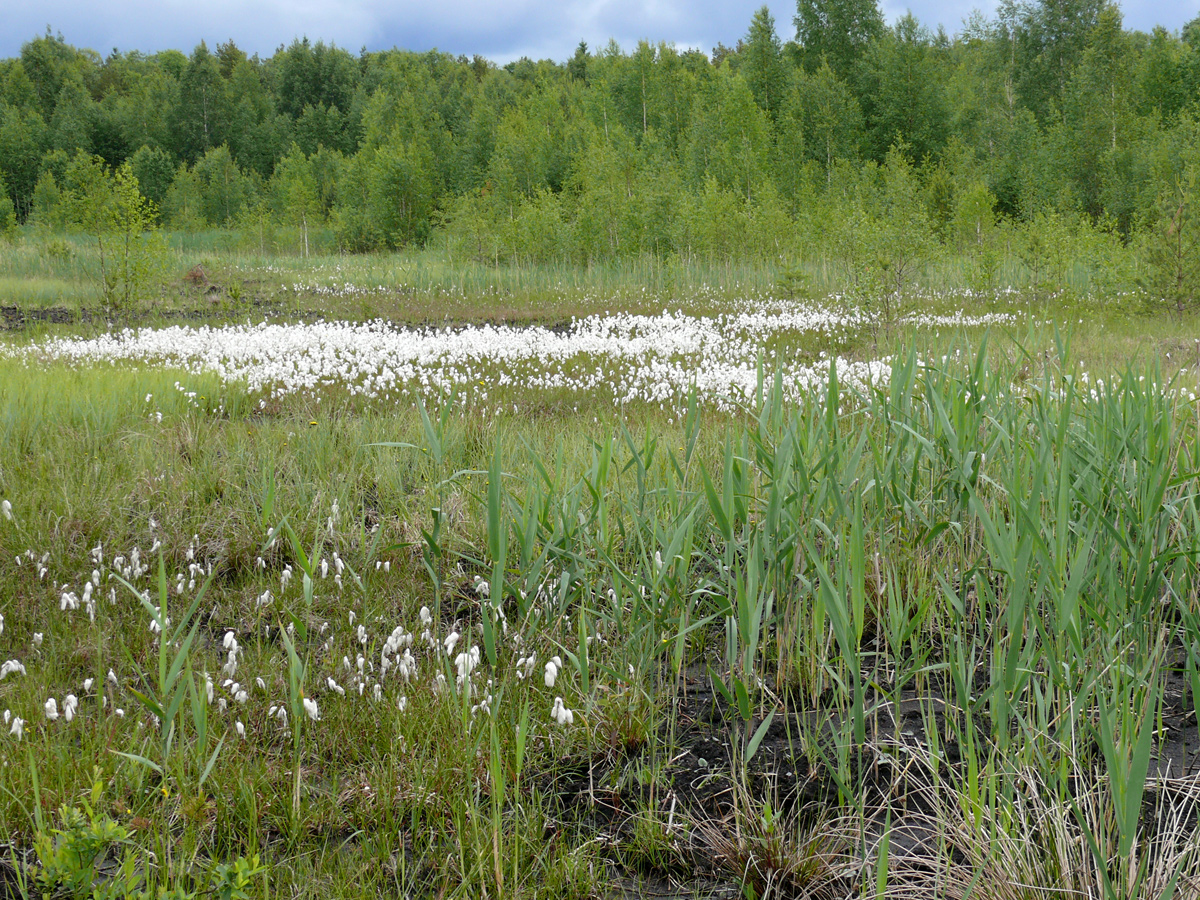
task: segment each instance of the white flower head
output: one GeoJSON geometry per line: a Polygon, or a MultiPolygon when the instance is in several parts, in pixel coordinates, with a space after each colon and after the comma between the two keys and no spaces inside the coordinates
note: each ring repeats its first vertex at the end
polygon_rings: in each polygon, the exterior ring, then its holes
{"type": "Polygon", "coordinates": [[[555,720],[560,726],[567,726],[573,724],[573,711],[565,707],[562,697],[556,697],[551,712],[551,718],[555,720]]]}
{"type": "Polygon", "coordinates": [[[303,706],[306,713],[312,721],[320,721],[320,711],[316,700],[312,698],[306,697],[303,700],[303,706]]]}
{"type": "Polygon", "coordinates": [[[21,740],[23,736],[24,724],[24,720],[19,717],[16,717],[12,720],[12,724],[10,730],[10,735],[14,736],[17,740],[21,740]]]}
{"type": "Polygon", "coordinates": [[[16,674],[25,675],[26,671],[25,667],[19,660],[13,659],[5,662],[0,666],[0,681],[11,674],[16,674]]]}
{"type": "Polygon", "coordinates": [[[563,665],[560,657],[556,655],[544,665],[544,682],[547,688],[553,688],[555,684],[559,671],[563,665]]]}
{"type": "Polygon", "coordinates": [[[51,697],[44,703],[44,710],[47,720],[52,721],[56,720],[59,716],[56,698],[51,697]]]}

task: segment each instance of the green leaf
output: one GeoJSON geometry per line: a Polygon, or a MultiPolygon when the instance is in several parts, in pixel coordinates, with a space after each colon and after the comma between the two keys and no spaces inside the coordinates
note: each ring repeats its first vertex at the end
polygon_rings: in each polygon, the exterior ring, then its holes
{"type": "Polygon", "coordinates": [[[162,775],[165,772],[161,766],[144,756],[127,752],[111,750],[114,754],[131,760],[150,769],[162,775]]]}
{"type": "Polygon", "coordinates": [[[766,735],[771,725],[776,714],[776,710],[773,708],[766,718],[760,724],[751,738],[747,745],[744,760],[747,764],[754,757],[766,735]]]}

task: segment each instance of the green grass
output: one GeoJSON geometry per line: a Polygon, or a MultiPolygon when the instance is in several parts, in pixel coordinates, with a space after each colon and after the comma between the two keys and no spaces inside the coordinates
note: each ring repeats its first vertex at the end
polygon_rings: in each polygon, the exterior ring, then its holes
{"type": "MultiPolygon", "coordinates": [[[[286,241],[264,254],[253,233],[214,229],[201,232],[168,232],[161,276],[148,285],[135,308],[115,311],[118,318],[201,316],[216,320],[243,315],[289,316],[318,314],[361,320],[379,317],[417,324],[489,321],[558,323],[607,308],[649,313],[682,305],[697,312],[716,311],[739,297],[847,294],[868,307],[878,302],[868,292],[861,296],[844,264],[816,245],[808,254],[758,262],[639,256],[583,266],[569,260],[536,264],[506,263],[494,266],[449,257],[443,239],[435,236],[428,248],[356,256],[337,253],[328,234],[314,241],[314,253],[305,259],[286,241]],[[207,279],[197,284],[184,278],[199,265],[207,279]]],[[[1078,258],[1056,266],[1034,291],[1011,238],[996,243],[997,267],[988,284],[978,284],[971,257],[948,248],[936,249],[906,280],[904,290],[918,295],[901,306],[939,307],[948,312],[967,304],[974,311],[1018,305],[1057,319],[1099,308],[1109,315],[1142,309],[1130,248],[1074,242],[1068,247],[1078,258]],[[995,289],[1010,285],[1025,291],[1026,297],[994,296],[995,289]]],[[[13,244],[0,244],[0,305],[88,310],[111,318],[114,311],[102,310],[97,248],[80,233],[47,233],[25,227],[13,244]]]]}
{"type": "MultiPolygon", "coordinates": [[[[0,520],[0,660],[20,660],[26,671],[0,680],[0,707],[25,720],[23,739],[0,732],[0,829],[47,893],[85,872],[97,847],[129,860],[121,889],[307,896],[600,897],[615,878],[749,886],[754,895],[1020,897],[1065,888],[1107,899],[1159,896],[1178,871],[1177,896],[1196,897],[1200,846],[1188,821],[1192,776],[1157,771],[1163,752],[1192,738],[1200,668],[1200,430],[1192,390],[1198,365],[1185,323],[1096,311],[1066,319],[1061,330],[1035,325],[1021,334],[866,336],[846,351],[871,356],[874,342],[898,341],[889,386],[861,396],[835,384],[797,409],[773,399],[738,415],[523,396],[520,414],[493,416],[462,406],[379,406],[337,394],[266,402],[240,385],[156,368],[37,366],[0,359],[0,491],[14,517],[0,520]],[[46,720],[44,703],[79,698],[73,721],[46,720]],[[222,866],[256,857],[264,870],[242,879],[222,866]],[[383,649],[397,625],[404,634],[384,676],[383,649]],[[406,648],[420,661],[410,682],[396,668],[406,648]],[[574,715],[565,727],[550,719],[556,696],[574,715]],[[227,674],[226,633],[237,641],[236,669],[227,674]],[[563,664],[551,688],[543,667],[555,655],[563,664]]],[[[211,275],[271,271],[272,285],[332,276],[421,286],[411,317],[492,318],[503,294],[469,281],[448,301],[455,271],[418,253],[386,260],[275,262],[221,256],[211,275]]],[[[580,272],[562,307],[596,312],[630,286],[632,270],[613,278],[580,272]]],[[[558,316],[538,298],[556,289],[546,268],[522,285],[519,273],[485,272],[528,316],[558,316]]],[[[698,312],[735,293],[733,280],[698,295],[698,312]]],[[[758,270],[737,289],[773,278],[758,270]]]]}

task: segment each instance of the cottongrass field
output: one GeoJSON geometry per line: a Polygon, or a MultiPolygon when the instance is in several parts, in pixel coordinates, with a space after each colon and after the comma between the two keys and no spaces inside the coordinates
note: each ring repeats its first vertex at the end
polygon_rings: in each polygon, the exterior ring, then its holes
{"type": "Polygon", "coordinates": [[[802,303],[754,295],[715,310],[589,313],[559,327],[411,327],[379,321],[236,324],[10,338],[0,345],[0,888],[10,896],[851,897],[1200,897],[1196,699],[1200,692],[1198,421],[1189,323],[1148,324],[1169,334],[1155,353],[1113,364],[1102,324],[1088,322],[1077,352],[1066,327],[1012,313],[925,315],[887,324],[838,298],[802,303]]]}

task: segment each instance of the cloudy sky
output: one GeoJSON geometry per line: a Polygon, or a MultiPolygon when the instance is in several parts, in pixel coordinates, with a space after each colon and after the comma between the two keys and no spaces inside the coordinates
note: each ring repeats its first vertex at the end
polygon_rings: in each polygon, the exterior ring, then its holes
{"type": "MultiPolygon", "coordinates": [[[[334,43],[352,51],[398,47],[421,51],[434,48],[455,54],[481,54],[501,64],[523,56],[564,61],[582,39],[595,50],[614,38],[627,50],[642,38],[710,51],[718,41],[731,45],[745,33],[759,0],[544,0],[233,0],[0,0],[0,57],[16,56],[22,43],[50,28],[72,44],[106,54],[113,48],[151,52],[171,48],[189,51],[203,38],[212,47],[231,38],[244,50],[266,56],[299,36],[334,43]]],[[[881,0],[889,22],[910,7],[919,20],[932,27],[941,24],[953,34],[975,7],[992,16],[996,0],[881,0]]],[[[1200,12],[1200,0],[1127,0],[1122,5],[1126,26],[1149,31],[1157,23],[1175,31],[1200,12]]],[[[792,38],[795,5],[775,0],[769,3],[782,37],[792,38]]]]}

